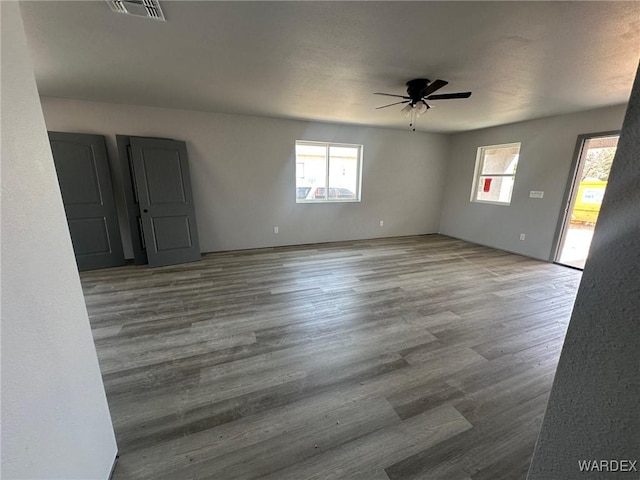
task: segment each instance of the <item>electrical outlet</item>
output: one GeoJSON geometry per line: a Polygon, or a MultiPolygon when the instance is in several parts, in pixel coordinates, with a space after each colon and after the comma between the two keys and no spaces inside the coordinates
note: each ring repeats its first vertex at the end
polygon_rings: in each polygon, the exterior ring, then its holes
{"type": "Polygon", "coordinates": [[[543,198],[544,194],[544,191],[530,191],[530,193],[529,197],[532,198],[539,198],[539,199],[543,198]]]}
{"type": "Polygon", "coordinates": [[[279,232],[279,228],[278,226],[274,226],[273,231],[276,234],[280,233],[279,232]]]}
{"type": "Polygon", "coordinates": [[[384,221],[382,220],[380,220],[379,225],[381,227],[385,226],[384,225],[384,221]]]}
{"type": "Polygon", "coordinates": [[[521,235],[520,233],[520,240],[523,241],[524,241],[526,236],[523,232],[521,235]]]}

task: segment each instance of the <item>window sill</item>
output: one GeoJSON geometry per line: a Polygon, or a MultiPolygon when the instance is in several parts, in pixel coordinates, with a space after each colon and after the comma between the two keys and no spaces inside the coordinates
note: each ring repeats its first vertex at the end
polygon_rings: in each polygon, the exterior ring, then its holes
{"type": "Polygon", "coordinates": [[[490,205],[509,206],[510,206],[510,202],[499,202],[495,201],[475,200],[470,200],[470,203],[488,204],[490,205]]]}
{"type": "Polygon", "coordinates": [[[296,203],[299,204],[328,204],[351,203],[361,203],[361,200],[354,199],[334,200],[300,200],[296,199],[296,203]]]}

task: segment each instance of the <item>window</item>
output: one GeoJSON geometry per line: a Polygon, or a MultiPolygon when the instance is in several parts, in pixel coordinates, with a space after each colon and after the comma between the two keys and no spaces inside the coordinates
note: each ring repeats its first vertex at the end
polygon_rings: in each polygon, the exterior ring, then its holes
{"type": "Polygon", "coordinates": [[[507,144],[479,147],[477,156],[475,173],[472,188],[471,201],[476,202],[506,205],[510,204],[519,156],[520,143],[507,144]]]}
{"type": "Polygon", "coordinates": [[[361,197],[362,145],[358,145],[312,142],[305,141],[296,141],[296,203],[338,202],[359,202],[361,197]]]}

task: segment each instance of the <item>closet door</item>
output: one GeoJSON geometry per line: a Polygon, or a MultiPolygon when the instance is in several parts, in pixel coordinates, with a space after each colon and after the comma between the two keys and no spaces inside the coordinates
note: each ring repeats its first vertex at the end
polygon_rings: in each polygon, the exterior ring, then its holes
{"type": "Polygon", "coordinates": [[[144,243],[149,265],[153,267],[175,264],[200,260],[201,256],[190,180],[186,146],[184,142],[164,139],[137,137],[130,137],[130,149],[144,237],[144,243]]]}
{"type": "Polygon", "coordinates": [[[49,132],[50,142],[76,260],[79,271],[124,265],[124,258],[104,137],[96,135],[54,132],[49,132]]]}
{"type": "Polygon", "coordinates": [[[120,167],[120,172],[123,184],[123,190],[129,226],[129,231],[134,260],[135,265],[146,265],[148,262],[144,240],[141,213],[134,173],[133,160],[131,153],[130,136],[122,135],[116,135],[116,139],[118,151],[120,167]]]}

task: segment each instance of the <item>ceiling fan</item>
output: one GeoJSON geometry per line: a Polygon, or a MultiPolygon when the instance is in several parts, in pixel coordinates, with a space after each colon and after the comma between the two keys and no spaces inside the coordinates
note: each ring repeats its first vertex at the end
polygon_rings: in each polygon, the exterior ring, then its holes
{"type": "Polygon", "coordinates": [[[436,91],[447,85],[447,81],[439,79],[432,82],[428,79],[415,79],[407,82],[407,95],[400,95],[376,92],[375,95],[381,95],[401,98],[404,100],[375,108],[380,109],[401,104],[407,104],[401,111],[412,118],[410,125],[415,132],[415,120],[429,109],[432,108],[426,101],[437,100],[467,98],[471,96],[472,92],[464,92],[445,94],[432,94],[436,91]]]}

